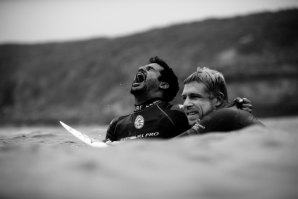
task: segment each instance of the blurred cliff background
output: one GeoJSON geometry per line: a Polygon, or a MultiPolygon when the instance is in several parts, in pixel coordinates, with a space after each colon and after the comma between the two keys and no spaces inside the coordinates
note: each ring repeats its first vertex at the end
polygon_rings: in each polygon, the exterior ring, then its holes
{"type": "MultiPolygon", "coordinates": [[[[16,125],[29,124],[56,124],[59,120],[79,124],[108,124],[113,117],[129,113],[133,108],[133,98],[129,93],[132,80],[138,67],[146,63],[151,56],[158,55],[169,63],[175,71],[182,87],[182,81],[199,66],[208,66],[222,72],[226,78],[231,99],[237,96],[248,97],[254,105],[254,114],[259,117],[298,115],[298,9],[293,8],[271,12],[264,12],[220,19],[214,18],[193,22],[167,26],[124,36],[111,38],[103,37],[74,41],[37,43],[33,44],[7,43],[0,45],[0,125],[12,124],[16,125]]],[[[180,91],[172,103],[181,103],[180,91]]]]}

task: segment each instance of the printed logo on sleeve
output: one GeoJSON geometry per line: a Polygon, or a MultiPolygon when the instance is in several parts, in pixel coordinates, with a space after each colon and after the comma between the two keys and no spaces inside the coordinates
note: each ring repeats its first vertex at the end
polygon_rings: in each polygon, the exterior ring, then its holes
{"type": "Polygon", "coordinates": [[[134,125],[136,129],[141,129],[144,125],[144,117],[140,115],[138,115],[135,120],[134,125]]]}

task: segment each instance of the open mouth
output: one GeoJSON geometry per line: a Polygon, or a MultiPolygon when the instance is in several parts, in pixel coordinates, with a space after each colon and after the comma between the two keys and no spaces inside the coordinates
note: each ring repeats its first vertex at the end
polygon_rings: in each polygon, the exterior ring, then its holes
{"type": "Polygon", "coordinates": [[[140,83],[144,81],[145,81],[146,77],[144,73],[140,72],[139,71],[136,75],[135,79],[135,83],[140,83]]]}
{"type": "Polygon", "coordinates": [[[133,84],[133,86],[138,86],[139,85],[146,80],[146,74],[143,72],[138,72],[135,77],[133,84]]]}
{"type": "Polygon", "coordinates": [[[199,115],[199,112],[197,111],[190,111],[186,112],[186,115],[189,116],[194,116],[199,115]]]}

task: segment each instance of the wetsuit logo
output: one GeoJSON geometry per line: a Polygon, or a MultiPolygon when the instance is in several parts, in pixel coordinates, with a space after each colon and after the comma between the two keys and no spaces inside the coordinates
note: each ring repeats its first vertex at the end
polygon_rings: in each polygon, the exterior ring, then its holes
{"type": "Polygon", "coordinates": [[[144,120],[143,116],[139,115],[138,115],[135,120],[134,125],[136,129],[141,129],[144,125],[144,120]]]}

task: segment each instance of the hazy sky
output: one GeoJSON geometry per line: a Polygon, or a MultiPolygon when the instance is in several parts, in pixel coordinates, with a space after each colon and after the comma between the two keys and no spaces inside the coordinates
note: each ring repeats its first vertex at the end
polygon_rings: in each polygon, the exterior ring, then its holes
{"type": "Polygon", "coordinates": [[[50,41],[60,41],[93,38],[104,36],[114,37],[144,31],[156,27],[163,27],[172,24],[202,20],[211,17],[226,17],[269,10],[278,10],[284,8],[298,7],[298,0],[0,0],[0,43],[17,42],[21,42],[32,43],[50,41]]]}

